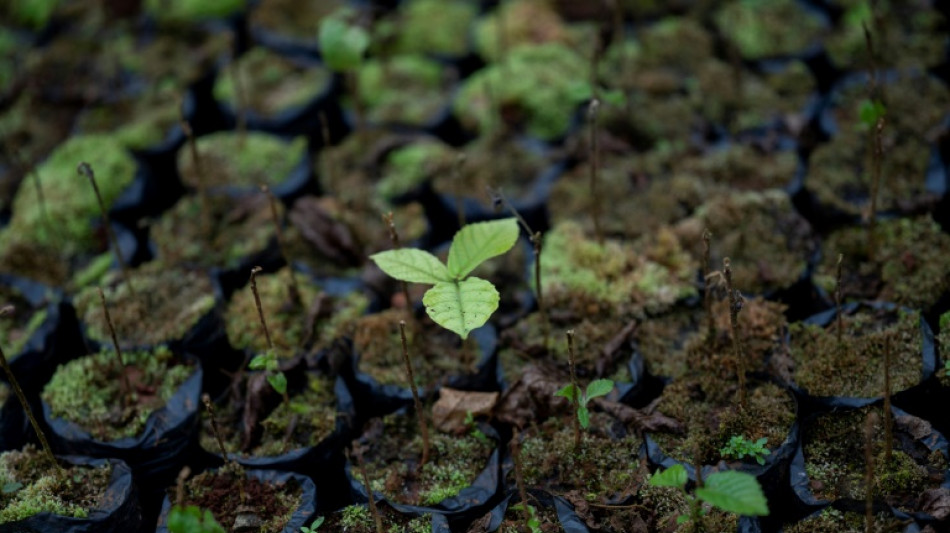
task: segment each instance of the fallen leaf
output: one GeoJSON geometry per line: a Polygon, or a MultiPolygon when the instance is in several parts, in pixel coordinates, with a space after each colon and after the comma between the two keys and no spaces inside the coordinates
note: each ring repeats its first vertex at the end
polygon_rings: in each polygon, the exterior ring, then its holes
{"type": "Polygon", "coordinates": [[[950,517],[950,489],[944,487],[927,489],[921,494],[919,498],[917,507],[922,511],[934,517],[940,522],[950,517]]]}
{"type": "Polygon", "coordinates": [[[319,198],[311,197],[305,197],[298,200],[289,214],[290,222],[297,228],[304,240],[312,246],[316,252],[333,262],[345,266],[358,266],[362,264],[364,255],[349,227],[345,224],[335,219],[321,204],[319,198]]]}
{"type": "Polygon", "coordinates": [[[477,416],[490,414],[498,400],[499,392],[476,392],[462,391],[443,387],[440,391],[440,397],[433,407],[432,412],[433,423],[438,430],[447,433],[462,433],[467,430],[466,418],[468,413],[477,416]]]}
{"type": "Polygon", "coordinates": [[[638,409],[613,401],[598,398],[593,401],[599,408],[612,415],[626,424],[634,425],[639,431],[681,433],[685,430],[680,422],[650,409],[638,409]]]}

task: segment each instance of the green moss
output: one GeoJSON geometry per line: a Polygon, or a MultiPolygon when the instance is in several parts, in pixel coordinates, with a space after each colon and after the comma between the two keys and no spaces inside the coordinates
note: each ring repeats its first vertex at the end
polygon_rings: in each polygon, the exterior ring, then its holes
{"type": "Polygon", "coordinates": [[[621,245],[619,241],[608,240],[602,245],[585,233],[580,225],[572,221],[564,221],[545,234],[544,255],[541,266],[545,297],[554,305],[596,311],[597,307],[609,309],[646,309],[658,311],[668,307],[677,301],[695,294],[696,290],[691,280],[695,265],[670,230],[659,230],[656,235],[647,236],[632,247],[621,245]]]}
{"type": "MultiPolygon", "coordinates": [[[[330,516],[322,527],[330,531],[344,531],[348,533],[377,533],[374,518],[365,504],[348,506],[330,516]]],[[[385,533],[429,533],[431,529],[431,515],[426,514],[416,517],[400,514],[387,505],[376,505],[381,517],[385,533]]]]}
{"type": "Polygon", "coordinates": [[[8,3],[5,3],[0,9],[0,17],[9,22],[27,27],[33,30],[40,30],[46,26],[53,13],[61,0],[12,0],[8,3]]]}
{"type": "Polygon", "coordinates": [[[428,462],[415,472],[415,464],[421,456],[422,441],[414,415],[394,414],[382,418],[383,435],[371,441],[369,451],[365,453],[366,469],[372,489],[383,494],[390,501],[413,505],[434,505],[446,498],[455,496],[471,484],[485,467],[494,445],[493,441],[480,439],[471,433],[459,436],[430,431],[430,457],[428,462]],[[400,457],[400,460],[393,461],[393,457],[400,457]]]}
{"type": "MultiPolygon", "coordinates": [[[[225,195],[210,195],[206,205],[197,194],[182,198],[151,227],[151,236],[158,248],[158,259],[164,266],[176,266],[233,269],[239,266],[242,261],[265,250],[275,237],[268,197],[256,194],[242,198],[235,198],[225,195]]],[[[278,204],[278,214],[282,213],[282,204],[278,204]]]]}
{"type": "Polygon", "coordinates": [[[516,0],[502,3],[494,11],[478,20],[474,35],[477,52],[488,62],[495,62],[504,54],[510,54],[514,48],[549,43],[572,44],[566,26],[552,6],[546,2],[539,0],[516,0]],[[503,40],[498,34],[500,26],[499,15],[502,19],[505,34],[503,40]],[[502,41],[506,49],[500,50],[502,41]]]}
{"type": "Polygon", "coordinates": [[[182,89],[175,83],[166,83],[134,98],[88,109],[80,115],[77,127],[84,132],[108,133],[113,132],[116,139],[126,148],[141,150],[154,147],[162,142],[179,120],[179,108],[182,89]]]}
{"type": "MultiPolygon", "coordinates": [[[[131,272],[134,295],[119,272],[113,272],[102,288],[110,309],[110,313],[120,344],[124,346],[150,346],[180,340],[214,307],[214,297],[210,279],[207,275],[193,271],[150,269],[146,268],[131,272]]],[[[103,343],[111,343],[111,336],[105,318],[97,288],[90,287],[79,292],[74,300],[78,315],[86,326],[89,337],[103,343]]]]}
{"type": "Polygon", "coordinates": [[[726,4],[715,13],[714,18],[717,27],[732,38],[743,58],[753,60],[798,53],[819,38],[823,25],[820,17],[792,0],[744,0],[726,4]]]}
{"type": "Polygon", "coordinates": [[[89,180],[77,174],[79,162],[88,162],[95,173],[97,184],[107,210],[132,181],[136,170],[136,162],[114,136],[98,134],[75,135],[60,145],[36,170],[42,177],[43,193],[50,220],[49,225],[45,220],[33,186],[20,187],[14,199],[13,208],[14,214],[7,229],[0,236],[0,246],[6,248],[12,240],[25,239],[42,244],[60,247],[67,256],[92,249],[97,242],[92,226],[100,220],[99,205],[89,180]]]}
{"type": "Polygon", "coordinates": [[[288,37],[309,42],[316,42],[320,24],[324,17],[336,11],[341,7],[346,4],[345,0],[322,0],[318,2],[301,2],[297,0],[266,0],[257,4],[249,15],[249,22],[252,28],[260,27],[269,31],[288,37]]]}
{"type": "Polygon", "coordinates": [[[454,149],[436,140],[424,140],[412,143],[392,151],[386,160],[385,171],[383,177],[377,184],[377,191],[383,198],[391,199],[408,192],[425,181],[446,172],[450,171],[452,163],[456,160],[454,149]]]}
{"type": "Polygon", "coordinates": [[[231,131],[224,131],[197,138],[197,145],[204,174],[201,178],[197,175],[190,149],[184,145],[178,152],[178,166],[184,183],[193,187],[197,187],[201,179],[205,187],[256,187],[260,184],[275,185],[285,180],[293,169],[299,164],[306,151],[306,139],[302,137],[287,141],[277,136],[258,132],[246,132],[242,140],[241,134],[231,131]]]}
{"type": "Polygon", "coordinates": [[[22,451],[10,451],[0,454],[0,508],[0,524],[19,521],[43,512],[74,518],[85,518],[101,504],[100,500],[106,490],[111,474],[111,465],[107,464],[95,468],[74,466],[66,468],[62,475],[50,469],[43,454],[35,449],[31,444],[22,451]]]}
{"type": "Polygon", "coordinates": [[[454,111],[465,127],[491,133],[502,122],[492,101],[505,111],[505,115],[513,115],[528,134],[548,141],[565,134],[578,105],[590,98],[591,90],[588,79],[589,62],[561,43],[514,47],[500,63],[483,68],[465,80],[454,103],[454,111]]]}
{"type": "Polygon", "coordinates": [[[35,308],[17,292],[7,287],[0,287],[0,301],[4,305],[14,305],[13,316],[9,315],[0,322],[0,346],[9,361],[17,357],[26,344],[45,321],[48,315],[45,307],[35,308]]]}
{"type": "Polygon", "coordinates": [[[333,380],[325,378],[311,376],[305,389],[299,394],[291,396],[289,404],[281,403],[262,423],[264,434],[261,445],[253,451],[254,456],[273,456],[284,452],[288,441],[293,445],[315,446],[327,437],[335,430],[337,414],[333,380]],[[292,423],[295,431],[288,440],[287,434],[292,423]]]}
{"type": "Polygon", "coordinates": [[[445,67],[436,61],[420,55],[399,55],[386,60],[371,59],[364,62],[358,72],[358,82],[357,87],[361,104],[365,106],[366,116],[370,121],[378,123],[396,123],[422,126],[436,118],[438,113],[448,105],[451,96],[448,90],[445,67]]]}
{"type": "Polygon", "coordinates": [[[684,158],[675,164],[675,172],[689,175],[700,176],[705,181],[728,186],[733,190],[750,190],[763,191],[769,189],[781,189],[788,185],[793,178],[798,167],[798,158],[794,151],[785,151],[765,152],[747,144],[730,143],[727,147],[710,151],[700,156],[684,158]]]}
{"type": "MultiPolygon", "coordinates": [[[[279,357],[292,357],[298,353],[307,335],[305,320],[311,305],[317,298],[326,297],[321,287],[299,272],[294,274],[301,292],[302,307],[293,304],[289,297],[291,271],[285,267],[276,273],[258,276],[256,280],[261,302],[273,343],[279,357]]],[[[258,310],[249,286],[232,296],[225,313],[226,332],[231,345],[238,349],[248,349],[255,353],[263,352],[268,348],[265,336],[259,324],[258,310]]],[[[323,314],[325,318],[318,319],[313,325],[317,345],[324,345],[351,330],[354,323],[365,311],[368,305],[367,299],[359,293],[351,293],[345,297],[331,298],[332,308],[323,314]]]]}
{"type": "Polygon", "coordinates": [[[74,288],[81,289],[88,287],[94,284],[98,284],[111,268],[116,259],[115,255],[111,250],[96,256],[74,274],[71,281],[74,288]]]}
{"type": "Polygon", "coordinates": [[[203,0],[145,0],[145,11],[164,23],[176,24],[199,21],[204,19],[221,18],[233,15],[245,7],[245,0],[218,0],[211,2],[203,0]]]}
{"type": "Polygon", "coordinates": [[[69,420],[79,425],[96,439],[107,441],[138,435],[143,429],[149,416],[164,405],[193,372],[191,367],[177,364],[172,353],[166,347],[158,347],[151,351],[139,351],[123,352],[123,361],[127,368],[126,372],[135,392],[124,395],[115,352],[107,350],[79,358],[59,367],[42,392],[43,400],[48,403],[53,417],[69,420]],[[124,398],[128,398],[128,405],[123,405],[124,398]]]}
{"type": "Polygon", "coordinates": [[[411,0],[402,4],[398,23],[399,27],[395,48],[401,53],[433,54],[451,56],[462,56],[469,50],[469,28],[477,16],[477,7],[474,3],[464,0],[411,0]]]}
{"type": "MultiPolygon", "coordinates": [[[[249,109],[266,117],[272,117],[284,111],[304,105],[322,93],[332,78],[332,74],[322,66],[312,65],[306,66],[292,61],[263,47],[259,46],[253,48],[238,59],[237,66],[248,101],[244,103],[249,109]]],[[[233,109],[237,108],[234,84],[233,65],[221,71],[216,80],[213,90],[216,100],[227,103],[233,109]]]]}
{"type": "MultiPolygon", "coordinates": [[[[832,531],[843,533],[866,533],[866,516],[864,512],[844,511],[829,506],[824,509],[814,516],[806,518],[799,522],[783,528],[786,533],[822,533],[832,531]]],[[[891,517],[884,514],[879,514],[874,516],[873,531],[898,531],[905,526],[904,521],[895,517],[891,517]]]]}

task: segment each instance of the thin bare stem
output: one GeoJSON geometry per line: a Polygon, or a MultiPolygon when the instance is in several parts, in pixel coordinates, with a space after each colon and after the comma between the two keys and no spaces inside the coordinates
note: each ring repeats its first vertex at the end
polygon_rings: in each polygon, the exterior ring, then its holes
{"type": "Polygon", "coordinates": [[[466,160],[466,155],[463,153],[459,153],[453,167],[453,178],[456,188],[456,206],[459,228],[463,227],[466,223],[466,216],[464,198],[462,192],[464,189],[462,181],[463,178],[462,169],[466,160]]]}
{"type": "Polygon", "coordinates": [[[191,126],[184,118],[183,113],[179,119],[180,126],[186,137],[189,148],[190,155],[195,171],[195,180],[197,192],[202,209],[201,218],[201,227],[203,235],[210,236],[211,232],[211,208],[206,185],[207,182],[201,157],[197,147],[197,143],[191,126]]]}
{"type": "Polygon", "coordinates": [[[369,477],[362,459],[362,454],[358,449],[354,448],[354,454],[356,458],[357,467],[359,471],[368,495],[368,505],[371,515],[373,516],[377,533],[385,533],[383,526],[382,518],[376,505],[374,493],[371,487],[369,477]]]}
{"type": "MultiPolygon", "coordinates": [[[[401,247],[400,240],[394,222],[392,212],[386,212],[382,217],[384,222],[388,228],[391,242],[394,249],[400,249],[401,247]]],[[[406,309],[412,311],[412,305],[407,283],[404,281],[400,281],[401,287],[405,301],[406,309]]]]}
{"type": "Polygon", "coordinates": [[[108,307],[102,287],[97,287],[105,319],[107,323],[114,346],[118,364],[118,368],[121,378],[125,394],[123,394],[123,403],[127,405],[130,403],[130,396],[132,392],[131,384],[128,377],[125,372],[125,364],[121,349],[108,307]]]}
{"type": "Polygon", "coordinates": [[[518,428],[515,426],[513,435],[509,445],[511,451],[517,487],[521,501],[524,531],[528,532],[531,531],[530,524],[531,514],[524,482],[520,452],[520,434],[518,428]]]}
{"type": "Polygon", "coordinates": [[[868,257],[873,260],[876,246],[875,241],[877,204],[881,181],[881,171],[883,155],[882,133],[885,122],[884,118],[880,117],[876,122],[873,133],[873,161],[872,165],[873,173],[869,215],[868,238],[867,251],[868,249],[868,257]]]}
{"type": "Polygon", "coordinates": [[[103,201],[91,166],[85,162],[81,162],[77,169],[78,173],[87,177],[92,185],[94,191],[99,205],[104,226],[116,257],[126,284],[128,285],[132,297],[137,299],[137,295],[133,285],[128,266],[122,256],[117,239],[112,229],[107,210],[103,201]]]}
{"type": "Polygon", "coordinates": [[[702,235],[703,245],[703,264],[704,300],[705,316],[707,327],[707,346],[711,349],[713,340],[715,336],[715,323],[712,314],[712,302],[710,282],[710,241],[712,235],[708,228],[704,228],[702,235]]]}
{"type": "Polygon", "coordinates": [[[731,264],[729,258],[723,258],[724,270],[724,276],[726,281],[729,299],[730,324],[733,342],[734,354],[736,369],[738,380],[737,403],[740,409],[745,408],[746,384],[746,370],[740,343],[738,325],[738,314],[743,305],[743,299],[740,292],[733,287],[731,264]]]}
{"type": "Polygon", "coordinates": [[[236,126],[239,137],[239,142],[242,147],[245,143],[247,127],[246,124],[247,120],[246,116],[248,101],[240,70],[240,66],[237,57],[232,57],[229,70],[235,90],[235,110],[237,122],[236,126]]]}
{"type": "Polygon", "coordinates": [[[293,303],[299,307],[302,306],[302,295],[296,277],[291,258],[287,250],[286,241],[283,234],[280,216],[278,212],[278,201],[272,192],[266,184],[260,184],[260,190],[268,197],[272,219],[274,225],[279,251],[284,261],[288,267],[290,275],[290,282],[288,288],[289,297],[293,303]]]}
{"type": "MultiPolygon", "coordinates": [[[[55,458],[46,437],[39,424],[22,389],[19,384],[9,364],[1,347],[0,348],[0,363],[15,394],[30,422],[48,461],[57,471],[61,476],[66,473],[55,458]]],[[[0,309],[0,317],[6,316],[14,311],[14,307],[9,305],[0,309]]]]}
{"type": "MultiPolygon", "coordinates": [[[[690,506],[692,526],[693,533],[699,533],[705,530],[702,518],[702,508],[700,500],[696,497],[690,498],[690,506]]],[[[702,488],[704,483],[701,460],[700,447],[699,443],[697,442],[694,449],[694,466],[696,482],[696,488],[702,488]]]]}
{"type": "Polygon", "coordinates": [[[842,297],[842,270],[843,254],[839,253],[836,268],[836,283],[835,290],[836,316],[837,340],[839,348],[842,346],[843,340],[843,321],[841,305],[842,297]]]}
{"type": "Polygon", "coordinates": [[[244,489],[243,468],[228,454],[223,440],[218,429],[214,407],[208,394],[204,393],[202,396],[202,401],[208,414],[213,436],[219,448],[219,452],[224,461],[230,464],[240,479],[237,483],[241,502],[246,502],[246,494],[244,489]]]}
{"type": "Polygon", "coordinates": [[[256,266],[251,269],[250,283],[259,317],[267,342],[268,348],[273,351],[274,347],[265,318],[256,282],[256,275],[263,270],[260,266],[256,266]]]}
{"type": "Polygon", "coordinates": [[[176,484],[176,505],[180,508],[184,508],[184,501],[185,483],[191,472],[190,468],[186,464],[180,471],[177,477],[176,484]]]}
{"type": "Polygon", "coordinates": [[[593,99],[590,103],[588,109],[589,134],[590,138],[590,212],[594,227],[595,235],[599,244],[603,244],[604,238],[600,220],[600,205],[598,191],[599,151],[599,138],[597,124],[597,116],[600,103],[598,99],[593,99]]]}
{"type": "Polygon", "coordinates": [[[576,360],[574,348],[574,331],[569,329],[566,333],[568,347],[570,376],[573,389],[572,399],[572,403],[574,414],[573,420],[574,442],[575,453],[579,452],[581,447],[582,439],[580,428],[579,399],[581,390],[576,375],[576,360]]]}
{"type": "Polygon", "coordinates": [[[873,533],[873,523],[874,519],[873,506],[873,488],[875,474],[874,470],[874,454],[873,445],[874,427],[877,421],[877,417],[873,411],[869,411],[867,416],[864,430],[866,470],[865,475],[865,529],[866,533],[873,533]]]}
{"type": "Polygon", "coordinates": [[[28,164],[17,149],[12,147],[8,147],[8,153],[20,169],[31,176],[39,205],[44,223],[52,238],[54,230],[54,226],[48,212],[42,185],[40,175],[35,165],[28,164]]]}
{"type": "Polygon", "coordinates": [[[891,367],[892,356],[891,349],[891,338],[887,335],[884,339],[884,387],[883,410],[885,437],[885,448],[884,457],[885,469],[891,463],[892,455],[893,423],[893,418],[891,415],[891,367]]]}
{"type": "Polygon", "coordinates": [[[429,435],[422,404],[417,391],[408,349],[408,345],[405,330],[406,324],[404,320],[400,320],[399,324],[404,360],[406,368],[409,385],[413,398],[419,429],[423,442],[423,451],[419,467],[424,465],[428,462],[430,451],[429,435]]]}
{"type": "Polygon", "coordinates": [[[331,156],[329,151],[331,140],[328,122],[324,111],[320,111],[318,116],[320,123],[320,130],[322,142],[321,153],[321,169],[323,173],[323,183],[333,183],[332,176],[333,171],[331,161],[331,156]]]}

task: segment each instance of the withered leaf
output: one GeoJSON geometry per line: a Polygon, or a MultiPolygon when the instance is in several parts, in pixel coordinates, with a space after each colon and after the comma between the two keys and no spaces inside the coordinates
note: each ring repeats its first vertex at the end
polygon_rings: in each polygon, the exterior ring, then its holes
{"type": "Polygon", "coordinates": [[[474,392],[462,391],[443,387],[440,391],[440,397],[433,407],[432,412],[433,423],[438,430],[447,433],[463,433],[467,427],[465,420],[468,412],[475,416],[486,415],[490,414],[498,399],[499,393],[495,392],[474,392]]]}
{"type": "Polygon", "coordinates": [[[313,197],[305,197],[298,200],[294,205],[289,216],[291,222],[297,229],[306,242],[310,244],[318,254],[333,262],[343,266],[358,266],[362,264],[364,255],[351,230],[346,224],[332,217],[330,213],[322,206],[319,198],[313,197]]]}

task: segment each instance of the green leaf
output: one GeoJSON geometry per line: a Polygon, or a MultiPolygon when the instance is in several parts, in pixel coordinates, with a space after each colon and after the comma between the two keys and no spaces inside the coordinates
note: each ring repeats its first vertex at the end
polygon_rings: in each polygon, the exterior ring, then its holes
{"type": "Polygon", "coordinates": [[[320,26],[318,38],[323,60],[330,69],[336,71],[347,71],[357,69],[362,62],[363,56],[370,43],[369,33],[364,29],[358,26],[350,24],[338,16],[330,16],[323,19],[320,26]]]}
{"type": "Polygon", "coordinates": [[[440,282],[426,292],[423,297],[423,303],[430,318],[443,327],[458,334],[462,339],[466,339],[469,332],[485,324],[499,304],[499,294],[491,282],[475,277],[463,281],[449,282],[440,282]]]}
{"type": "Polygon", "coordinates": [[[696,489],[696,496],[702,500],[722,510],[740,515],[751,516],[763,516],[769,514],[766,498],[756,478],[748,473],[736,471],[724,471],[712,474],[706,479],[704,487],[696,489]]]}
{"type": "Polygon", "coordinates": [[[8,495],[16,492],[22,488],[24,484],[17,482],[9,482],[4,484],[0,490],[0,493],[8,495]]]}
{"type": "Polygon", "coordinates": [[[678,515],[676,521],[676,525],[680,525],[689,521],[689,516],[687,515],[678,515]]]}
{"type": "Polygon", "coordinates": [[[512,248],[518,239],[519,229],[515,218],[469,224],[464,227],[454,236],[448,257],[448,273],[456,279],[462,279],[479,265],[488,259],[505,253],[512,248]]]}
{"type": "Polygon", "coordinates": [[[614,382],[608,379],[599,379],[588,384],[586,393],[585,402],[597,397],[604,396],[610,393],[614,386],[614,382]]]}
{"type": "Polygon", "coordinates": [[[563,397],[573,402],[577,394],[577,390],[573,384],[568,384],[559,390],[553,395],[563,397]]]}
{"type": "Polygon", "coordinates": [[[432,284],[445,281],[453,281],[446,268],[437,257],[426,251],[417,249],[397,249],[377,253],[369,257],[387,274],[396,279],[408,282],[432,284]]]}
{"type": "Polygon", "coordinates": [[[286,393],[287,389],[287,380],[285,375],[282,372],[267,376],[267,380],[270,384],[276,391],[282,395],[286,393]]]}
{"type": "Polygon", "coordinates": [[[262,354],[257,354],[250,362],[248,367],[252,370],[260,370],[265,368],[269,359],[268,355],[262,354]]]}
{"type": "Polygon", "coordinates": [[[662,471],[659,471],[650,478],[650,485],[658,487],[684,487],[687,481],[687,473],[684,467],[680,464],[676,464],[662,471]]]}
{"type": "Polygon", "coordinates": [[[578,417],[580,425],[583,429],[587,429],[590,425],[589,409],[585,406],[579,406],[578,411],[578,417]]]}
{"type": "Polygon", "coordinates": [[[879,119],[886,114],[886,109],[883,103],[878,100],[865,99],[861,102],[859,112],[860,119],[862,123],[869,127],[874,127],[879,119]]]}

